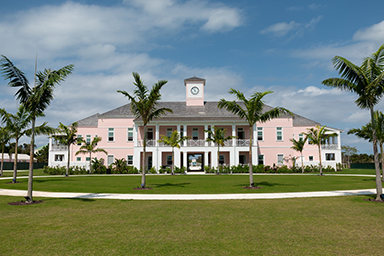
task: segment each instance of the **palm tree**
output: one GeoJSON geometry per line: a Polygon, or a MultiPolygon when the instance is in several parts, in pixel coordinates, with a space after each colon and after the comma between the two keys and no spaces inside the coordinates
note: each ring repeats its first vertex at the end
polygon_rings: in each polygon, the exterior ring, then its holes
{"type": "Polygon", "coordinates": [[[350,156],[353,154],[357,154],[358,150],[357,151],[356,147],[349,146],[347,145],[343,145],[345,146],[341,146],[342,151],[342,155],[343,154],[347,156],[347,165],[349,169],[350,167],[350,156]]]}
{"type": "Polygon", "coordinates": [[[327,139],[331,137],[337,136],[337,133],[330,133],[330,131],[326,129],[326,125],[321,127],[318,125],[314,128],[307,128],[308,132],[307,133],[303,133],[309,141],[310,144],[317,145],[318,149],[319,159],[319,165],[320,175],[323,175],[322,171],[321,154],[321,145],[324,144],[327,139]]]}
{"type": "Polygon", "coordinates": [[[299,140],[291,139],[290,140],[293,144],[294,145],[290,148],[296,151],[300,152],[301,157],[302,169],[302,173],[304,173],[304,171],[303,158],[302,153],[304,149],[305,144],[307,140],[307,137],[303,138],[299,138],[299,140]]]}
{"type": "Polygon", "coordinates": [[[3,176],[3,172],[4,156],[5,145],[10,141],[11,137],[9,131],[6,127],[0,127],[0,143],[2,150],[1,168],[0,169],[0,176],[3,176]]]}
{"type": "Polygon", "coordinates": [[[105,150],[101,148],[97,148],[97,143],[101,141],[103,139],[100,137],[94,137],[91,143],[86,143],[88,142],[82,140],[83,145],[80,148],[76,153],[75,155],[82,154],[89,154],[89,159],[90,157],[89,164],[89,173],[91,173],[92,172],[91,167],[92,153],[102,152],[106,154],[109,154],[105,150]]]}
{"type": "Polygon", "coordinates": [[[212,130],[203,130],[208,133],[208,138],[205,140],[208,142],[212,142],[217,145],[218,149],[217,160],[217,162],[218,174],[220,170],[219,157],[220,159],[220,145],[222,148],[225,144],[225,142],[234,138],[236,138],[236,136],[225,136],[225,134],[227,129],[225,129],[214,126],[213,128],[213,132],[212,130]]]}
{"type": "Polygon", "coordinates": [[[170,137],[164,135],[160,135],[160,137],[161,139],[157,141],[159,142],[172,147],[172,163],[171,167],[172,175],[174,175],[174,148],[176,147],[180,149],[180,143],[190,138],[186,136],[180,136],[180,135],[176,129],[175,132],[174,130],[170,136],[170,137]]]}
{"type": "MultiPolygon", "coordinates": [[[[32,132],[32,128],[29,128],[31,124],[32,118],[30,112],[28,112],[24,105],[19,105],[18,111],[15,115],[7,112],[3,109],[0,109],[0,116],[2,116],[2,120],[6,125],[6,129],[9,131],[11,138],[15,139],[15,153],[14,164],[13,183],[16,183],[17,169],[17,163],[18,145],[19,139],[25,135],[31,136],[32,132]]],[[[52,128],[48,127],[46,122],[41,125],[35,128],[35,134],[47,134],[51,132],[52,128]]],[[[33,163],[33,157],[32,159],[32,165],[33,163]]]]}
{"type": "Polygon", "coordinates": [[[131,110],[134,115],[136,119],[142,119],[144,129],[143,152],[142,161],[143,165],[142,172],[141,187],[144,188],[146,187],[146,178],[145,174],[146,172],[146,154],[147,126],[150,121],[164,115],[168,112],[173,113],[172,109],[166,108],[158,108],[158,102],[161,98],[160,89],[168,82],[165,80],[161,80],[156,83],[152,88],[150,92],[148,92],[148,88],[143,82],[140,77],[138,73],[132,72],[135,81],[134,84],[137,87],[134,91],[133,96],[125,91],[119,90],[117,92],[122,94],[127,97],[131,102],[131,110]]]}
{"type": "Polygon", "coordinates": [[[65,125],[60,122],[57,132],[59,134],[51,136],[55,139],[61,144],[67,146],[68,154],[67,161],[66,176],[70,175],[69,174],[70,158],[70,146],[79,142],[81,142],[81,139],[77,137],[76,132],[77,134],[77,127],[78,125],[76,121],[72,125],[68,126],[65,125]]]}
{"type": "MultiPolygon", "coordinates": [[[[355,93],[359,96],[355,102],[359,108],[365,109],[369,109],[370,111],[372,125],[375,127],[374,118],[374,107],[379,101],[384,94],[384,43],[378,50],[369,57],[366,57],[363,61],[361,66],[356,65],[344,58],[336,55],[333,59],[334,66],[338,71],[342,78],[331,78],[327,79],[322,82],[324,85],[355,93]]],[[[378,155],[376,130],[373,128],[372,133],[372,139],[375,165],[376,179],[376,187],[377,193],[376,200],[381,201],[380,195],[382,194],[382,185],[380,177],[380,171],[378,155]]]]}
{"type": "Polygon", "coordinates": [[[9,79],[8,86],[20,88],[15,95],[20,103],[25,105],[26,109],[31,113],[32,125],[31,132],[29,176],[28,183],[28,187],[27,202],[33,202],[32,192],[33,190],[33,158],[35,139],[35,126],[36,118],[39,117],[44,116],[44,112],[53,98],[53,90],[55,86],[60,84],[73,70],[74,65],[68,65],[58,70],[45,69],[43,72],[37,72],[37,57],[36,57],[34,81],[34,87],[30,87],[28,80],[23,72],[16,67],[6,56],[2,55],[0,62],[0,69],[5,79],[9,79]]]}
{"type": "Polygon", "coordinates": [[[245,98],[244,94],[237,90],[231,89],[228,94],[234,95],[241,103],[234,101],[228,101],[224,99],[221,99],[218,104],[218,108],[224,108],[233,113],[244,119],[248,122],[250,131],[249,156],[249,163],[250,185],[252,188],[254,185],[253,178],[253,174],[252,167],[253,169],[252,160],[253,128],[256,122],[265,122],[278,117],[284,114],[292,114],[289,110],[281,107],[277,107],[265,112],[263,111],[265,104],[263,97],[268,94],[273,93],[272,91],[261,92],[257,92],[252,95],[250,99],[245,98]]]}
{"type": "MultiPolygon", "coordinates": [[[[384,168],[383,164],[384,158],[384,152],[383,148],[384,140],[384,114],[380,111],[375,111],[374,114],[374,121],[377,138],[377,141],[379,145],[381,155],[380,160],[381,158],[382,170],[381,178],[384,183],[384,168]]],[[[362,138],[371,142],[373,141],[373,135],[372,122],[370,122],[366,124],[366,125],[359,129],[353,128],[355,129],[350,129],[347,134],[353,134],[360,138],[362,138]]]]}

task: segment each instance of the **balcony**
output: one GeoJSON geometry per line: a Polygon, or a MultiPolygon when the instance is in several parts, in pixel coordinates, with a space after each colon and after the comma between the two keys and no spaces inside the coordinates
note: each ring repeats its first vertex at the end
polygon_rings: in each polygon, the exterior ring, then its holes
{"type": "MultiPolygon", "coordinates": [[[[211,142],[207,142],[204,140],[200,139],[198,140],[188,140],[185,142],[181,143],[180,147],[186,147],[184,146],[191,147],[216,147],[217,145],[211,142]]],[[[155,146],[162,147],[171,147],[161,142],[156,142],[156,140],[147,140],[146,145],[148,147],[157,147],[155,146]]],[[[249,147],[250,141],[249,139],[238,139],[236,140],[235,141],[235,146],[240,147],[249,147]]],[[[224,142],[224,147],[233,147],[233,140],[229,140],[224,142]]],[[[143,140],[139,140],[138,142],[138,146],[141,147],[143,146],[143,140]]]]}
{"type": "Polygon", "coordinates": [[[338,144],[325,144],[321,145],[321,148],[324,149],[329,149],[334,150],[338,149],[338,144]]]}
{"type": "Polygon", "coordinates": [[[69,148],[65,145],[52,145],[52,146],[51,150],[54,151],[67,151],[68,149],[69,148]]]}

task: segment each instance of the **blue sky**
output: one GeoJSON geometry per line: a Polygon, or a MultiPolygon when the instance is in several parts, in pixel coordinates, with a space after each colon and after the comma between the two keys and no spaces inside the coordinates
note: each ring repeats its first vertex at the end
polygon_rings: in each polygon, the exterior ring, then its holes
{"type": "MultiPolygon", "coordinates": [[[[356,95],[325,87],[321,83],[324,79],[338,76],[332,65],[332,58],[336,55],[343,56],[359,65],[364,57],[368,56],[384,43],[384,2],[378,0],[364,1],[263,1],[245,0],[233,1],[129,0],[97,1],[35,1],[20,0],[3,2],[0,11],[0,53],[12,60],[33,82],[34,60],[38,52],[38,69],[50,68],[57,69],[69,64],[76,65],[73,74],[59,87],[55,88],[55,97],[41,122],[48,121],[50,125],[55,127],[61,122],[68,124],[93,114],[105,112],[129,102],[115,90],[133,91],[131,72],[139,72],[146,84],[151,85],[162,78],[169,81],[162,92],[164,101],[183,101],[185,97],[184,79],[195,75],[206,79],[205,100],[231,99],[227,92],[231,88],[236,88],[249,96],[256,91],[273,90],[273,94],[266,96],[266,103],[272,106],[283,106],[296,113],[331,127],[343,129],[342,144],[357,147],[360,152],[372,153],[372,145],[346,133],[348,129],[360,127],[369,121],[369,112],[358,108],[354,102],[356,95]]],[[[1,80],[0,107],[15,113],[17,105],[13,96],[16,90],[7,86],[7,81],[1,80]]],[[[39,137],[36,144],[41,145],[47,142],[47,138],[39,137]]],[[[383,111],[384,103],[380,102],[376,108],[383,111]]]]}

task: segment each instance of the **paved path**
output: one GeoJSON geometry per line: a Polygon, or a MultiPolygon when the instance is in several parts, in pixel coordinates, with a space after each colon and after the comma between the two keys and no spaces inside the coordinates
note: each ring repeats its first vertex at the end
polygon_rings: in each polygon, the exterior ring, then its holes
{"type": "MultiPolygon", "coordinates": [[[[33,197],[66,198],[101,199],[139,200],[220,200],[243,199],[272,199],[295,198],[320,197],[346,196],[353,195],[369,195],[376,194],[376,189],[362,189],[358,190],[350,190],[328,191],[306,192],[273,193],[258,193],[224,194],[129,194],[95,193],[83,193],[61,192],[55,192],[33,191],[33,197]]],[[[23,197],[27,195],[27,190],[19,190],[1,189],[0,187],[0,196],[16,196],[23,197]]],[[[12,177],[8,177],[6,178],[0,178],[1,179],[12,179],[12,177]]],[[[38,176],[34,178],[45,177],[47,176],[38,176]]],[[[360,175],[364,177],[369,175],[360,175]]],[[[18,177],[21,178],[28,178],[26,177],[18,177]]]]}

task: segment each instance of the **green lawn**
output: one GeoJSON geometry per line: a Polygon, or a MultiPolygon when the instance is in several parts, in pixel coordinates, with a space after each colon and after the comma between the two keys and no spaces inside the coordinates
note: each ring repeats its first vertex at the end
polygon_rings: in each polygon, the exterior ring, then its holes
{"type": "MultiPolygon", "coordinates": [[[[75,176],[65,177],[63,176],[34,178],[34,190],[42,191],[63,192],[115,193],[134,193],[157,194],[204,194],[227,193],[266,193],[289,192],[314,191],[363,189],[375,188],[375,177],[369,177],[336,176],[328,175],[322,176],[314,175],[254,175],[254,182],[263,189],[250,190],[242,188],[249,184],[249,175],[243,175],[147,175],[147,186],[154,189],[148,190],[136,190],[132,189],[140,186],[141,176],[123,175],[118,176],[106,175],[102,176],[75,176]]],[[[19,178],[19,183],[13,184],[8,180],[0,180],[0,188],[7,189],[27,189],[27,179],[19,178]]]]}
{"type": "Polygon", "coordinates": [[[384,204],[363,201],[367,196],[357,196],[297,199],[182,201],[142,201],[120,200],[58,199],[44,198],[44,203],[26,206],[11,206],[6,203],[15,201],[14,197],[0,196],[0,255],[379,255],[383,253],[382,239],[384,235],[383,215],[384,204]]]}
{"type": "MultiPolygon", "coordinates": [[[[30,175],[29,174],[29,170],[18,170],[17,173],[17,177],[26,176],[30,175]]],[[[3,172],[3,176],[1,177],[13,177],[13,170],[5,170],[3,172]]],[[[39,176],[46,175],[48,174],[43,173],[43,169],[35,169],[34,172],[34,176],[39,176]]]]}

